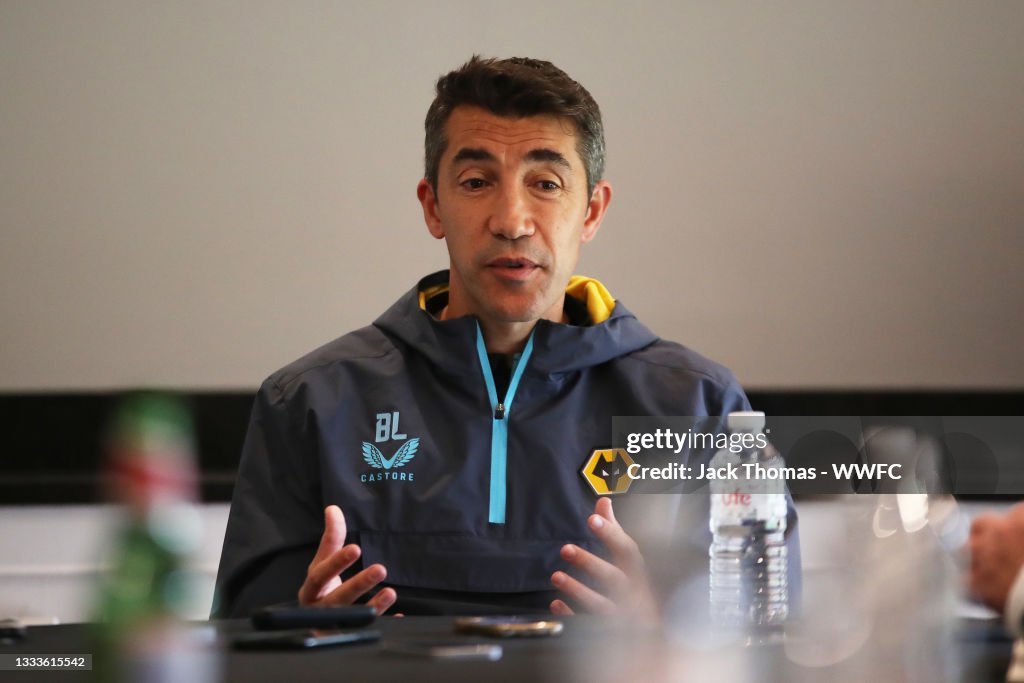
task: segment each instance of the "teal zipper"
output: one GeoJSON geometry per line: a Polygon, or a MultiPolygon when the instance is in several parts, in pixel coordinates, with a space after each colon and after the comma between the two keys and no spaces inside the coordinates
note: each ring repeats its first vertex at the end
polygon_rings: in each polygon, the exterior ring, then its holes
{"type": "Polygon", "coordinates": [[[526,346],[517,361],[504,399],[500,401],[497,396],[496,388],[481,329],[477,322],[477,350],[492,410],[491,464],[490,471],[489,522],[495,524],[504,524],[506,519],[507,489],[507,467],[508,419],[514,397],[522,375],[533,349],[533,331],[529,336],[526,346]]]}

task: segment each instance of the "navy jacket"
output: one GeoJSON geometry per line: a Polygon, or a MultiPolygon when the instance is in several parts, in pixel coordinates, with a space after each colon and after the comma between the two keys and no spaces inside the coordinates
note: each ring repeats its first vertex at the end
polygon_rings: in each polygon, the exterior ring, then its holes
{"type": "Polygon", "coordinates": [[[497,395],[474,317],[440,321],[428,312],[432,295],[446,296],[447,271],[426,277],[372,324],[323,346],[269,377],[257,394],[235,488],[218,576],[214,616],[242,616],[255,607],[294,599],[323,532],[323,507],[337,503],[346,515],[348,542],[362,545],[361,567],[381,561],[399,595],[398,612],[460,611],[469,602],[468,611],[544,609],[552,597],[550,575],[556,569],[568,569],[558,555],[562,545],[569,542],[604,553],[585,524],[597,498],[579,471],[594,449],[611,447],[613,415],[721,415],[750,406],[730,371],[680,345],[659,339],[593,280],[566,290],[586,304],[591,324],[580,326],[539,321],[505,396],[497,395]]]}

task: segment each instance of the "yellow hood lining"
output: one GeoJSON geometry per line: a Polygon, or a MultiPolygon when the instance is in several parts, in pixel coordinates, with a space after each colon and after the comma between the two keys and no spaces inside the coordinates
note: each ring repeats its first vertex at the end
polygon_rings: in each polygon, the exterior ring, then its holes
{"type": "Polygon", "coordinates": [[[610,317],[615,305],[615,300],[602,283],[595,279],[579,275],[573,275],[566,288],[566,294],[583,301],[586,305],[592,324],[599,324],[605,321],[610,317]]]}

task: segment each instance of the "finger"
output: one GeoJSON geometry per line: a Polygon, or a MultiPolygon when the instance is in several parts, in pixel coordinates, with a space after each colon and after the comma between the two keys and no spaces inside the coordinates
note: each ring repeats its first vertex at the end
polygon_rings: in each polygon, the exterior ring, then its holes
{"type": "Polygon", "coordinates": [[[319,584],[323,584],[340,574],[354,564],[361,557],[361,549],[359,545],[351,544],[344,547],[331,556],[311,566],[309,572],[309,577],[319,584]]]}
{"type": "Polygon", "coordinates": [[[595,506],[595,513],[588,518],[588,525],[601,542],[611,551],[614,564],[620,567],[629,574],[634,575],[643,571],[644,564],[642,555],[636,542],[624,531],[615,518],[611,500],[607,498],[601,498],[595,506]]]}
{"type": "Polygon", "coordinates": [[[609,590],[615,592],[620,592],[628,588],[629,578],[622,570],[613,564],[575,545],[569,544],[562,547],[560,554],[563,559],[582,570],[609,590]]]}
{"type": "Polygon", "coordinates": [[[595,513],[613,522],[617,522],[614,513],[612,501],[610,497],[605,496],[599,498],[595,506],[595,513]]]}
{"type": "Polygon", "coordinates": [[[325,596],[321,601],[323,605],[346,605],[354,603],[359,597],[373,588],[387,577],[386,568],[380,564],[374,564],[358,573],[325,596]]]}
{"type": "Polygon", "coordinates": [[[299,591],[299,600],[301,604],[307,604],[315,601],[322,597],[322,594],[332,581],[338,580],[339,574],[356,562],[361,555],[361,550],[358,545],[350,544],[337,551],[334,555],[318,561],[314,559],[308,570],[306,579],[299,591]]]}
{"type": "Polygon", "coordinates": [[[549,604],[550,611],[554,614],[564,616],[574,615],[575,613],[565,602],[560,599],[555,599],[549,604]]]}
{"type": "Polygon", "coordinates": [[[337,505],[328,505],[324,511],[324,529],[317,552],[313,560],[312,565],[335,554],[344,544],[347,532],[347,527],[343,513],[337,505]]]}
{"type": "Polygon", "coordinates": [[[388,587],[377,592],[366,604],[374,607],[378,615],[384,614],[390,607],[394,605],[397,599],[397,592],[392,588],[388,587]]]}
{"type": "Polygon", "coordinates": [[[564,572],[557,571],[552,574],[551,580],[553,585],[583,606],[588,612],[608,615],[616,613],[616,606],[611,600],[578,581],[564,572]]]}

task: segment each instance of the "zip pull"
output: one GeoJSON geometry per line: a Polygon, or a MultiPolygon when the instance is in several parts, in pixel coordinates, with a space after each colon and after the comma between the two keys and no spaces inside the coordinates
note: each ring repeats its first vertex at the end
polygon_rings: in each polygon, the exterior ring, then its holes
{"type": "Polygon", "coordinates": [[[508,453],[508,443],[509,415],[519,382],[532,352],[534,336],[532,331],[512,373],[504,399],[498,398],[490,364],[479,323],[477,323],[476,336],[477,353],[487,391],[488,405],[493,407],[493,417],[491,433],[491,449],[489,499],[488,506],[488,523],[493,524],[504,524],[506,520],[508,453]]]}

